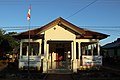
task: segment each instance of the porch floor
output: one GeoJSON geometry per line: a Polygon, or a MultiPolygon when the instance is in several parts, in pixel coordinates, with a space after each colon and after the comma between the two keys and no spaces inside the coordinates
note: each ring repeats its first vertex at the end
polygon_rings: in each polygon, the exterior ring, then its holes
{"type": "Polygon", "coordinates": [[[48,74],[45,79],[46,80],[67,80],[65,79],[69,80],[73,80],[72,75],[73,74],[48,74]]]}
{"type": "Polygon", "coordinates": [[[58,74],[71,74],[72,72],[72,70],[64,69],[56,69],[52,70],[54,69],[49,69],[48,72],[50,74],[55,74],[53,73],[58,74]]]}

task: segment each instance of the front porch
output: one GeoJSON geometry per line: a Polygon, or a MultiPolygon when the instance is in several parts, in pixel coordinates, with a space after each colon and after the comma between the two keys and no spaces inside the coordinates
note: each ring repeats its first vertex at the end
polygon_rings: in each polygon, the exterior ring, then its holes
{"type": "Polygon", "coordinates": [[[102,60],[102,58],[100,56],[100,48],[99,43],[96,39],[96,43],[95,41],[91,42],[87,42],[71,41],[46,41],[44,45],[44,53],[45,53],[46,50],[46,54],[44,54],[43,71],[43,73],[52,73],[65,72],[69,72],[69,73],[73,72],[77,72],[77,69],[81,69],[80,70],[84,68],[85,70],[85,68],[89,68],[93,66],[98,65],[102,65],[102,61],[99,64],[91,61],[86,62],[85,57],[89,58],[90,56],[91,58],[91,60],[95,57],[97,59],[96,57],[100,57],[101,59],[102,60]],[[45,67],[46,66],[48,67],[45,67]]]}

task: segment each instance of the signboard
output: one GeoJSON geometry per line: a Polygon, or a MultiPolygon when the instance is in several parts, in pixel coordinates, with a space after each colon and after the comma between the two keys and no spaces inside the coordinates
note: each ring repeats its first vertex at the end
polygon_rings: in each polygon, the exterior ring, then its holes
{"type": "MultiPolygon", "coordinates": [[[[41,65],[41,61],[40,56],[29,56],[29,66],[31,67],[35,67],[36,68],[37,67],[39,69],[41,65]]],[[[21,56],[21,58],[19,60],[19,68],[27,67],[28,65],[28,56],[21,56]]]]}
{"type": "Polygon", "coordinates": [[[82,59],[83,65],[89,66],[96,65],[97,66],[98,65],[102,65],[102,56],[82,56],[82,59]]]}

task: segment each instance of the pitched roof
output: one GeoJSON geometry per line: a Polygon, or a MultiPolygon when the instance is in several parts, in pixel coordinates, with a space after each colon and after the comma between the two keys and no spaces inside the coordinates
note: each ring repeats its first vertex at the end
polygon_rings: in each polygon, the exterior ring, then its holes
{"type": "MultiPolygon", "coordinates": [[[[81,35],[76,38],[93,38],[102,39],[108,37],[108,35],[96,32],[81,28],[71,23],[60,17],[58,18],[51,22],[39,28],[38,28],[31,30],[30,31],[30,35],[32,36],[36,36],[41,35],[41,33],[51,28],[56,25],[59,25],[66,28],[68,30],[70,30],[74,32],[74,34],[79,35],[81,35]]],[[[29,31],[24,31],[26,32],[23,32],[17,35],[18,36],[24,36],[29,34],[29,31]]]]}
{"type": "Polygon", "coordinates": [[[119,37],[116,41],[109,43],[103,46],[103,48],[110,49],[108,48],[113,48],[120,47],[120,39],[119,37]]]}

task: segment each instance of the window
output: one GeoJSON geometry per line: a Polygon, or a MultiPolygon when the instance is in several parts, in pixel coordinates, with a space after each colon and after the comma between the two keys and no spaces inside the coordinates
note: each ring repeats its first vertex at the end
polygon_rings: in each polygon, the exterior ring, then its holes
{"type": "Polygon", "coordinates": [[[29,50],[29,43],[27,42],[23,42],[22,51],[22,55],[27,55],[28,53],[29,52],[29,55],[38,55],[39,53],[39,43],[37,42],[30,42],[30,52],[27,50],[29,50]]]}

